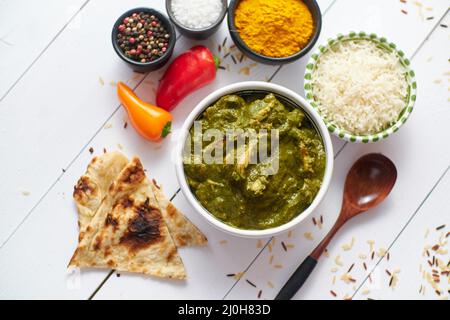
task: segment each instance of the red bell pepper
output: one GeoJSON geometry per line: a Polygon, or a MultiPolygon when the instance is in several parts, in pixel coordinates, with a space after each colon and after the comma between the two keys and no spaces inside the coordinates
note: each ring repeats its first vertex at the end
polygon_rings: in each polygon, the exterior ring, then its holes
{"type": "Polygon", "coordinates": [[[214,81],[216,75],[216,71],[219,63],[218,59],[214,57],[210,50],[204,46],[196,46],[176,57],[168,68],[160,81],[156,97],[156,104],[160,107],[169,111],[173,109],[181,100],[194,91],[214,81]]]}

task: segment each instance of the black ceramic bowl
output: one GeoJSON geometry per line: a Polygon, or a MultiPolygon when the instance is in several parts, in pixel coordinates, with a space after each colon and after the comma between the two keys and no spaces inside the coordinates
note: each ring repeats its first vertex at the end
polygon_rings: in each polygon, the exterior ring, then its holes
{"type": "Polygon", "coordinates": [[[218,20],[211,25],[205,28],[199,29],[195,29],[187,27],[180,23],[175,17],[171,9],[172,5],[172,0],[166,0],[166,9],[170,19],[176,26],[180,33],[186,37],[198,40],[202,40],[206,39],[215,33],[218,29],[226,14],[227,10],[227,0],[222,0],[222,10],[219,16],[218,20]]]}
{"type": "Polygon", "coordinates": [[[127,11],[118,18],[113,27],[112,34],[112,41],[113,47],[116,52],[120,58],[126,62],[134,71],[143,73],[156,70],[164,66],[169,60],[173,52],[175,45],[176,39],[176,35],[175,30],[172,24],[168,18],[157,10],[149,8],[136,8],[127,11]],[[157,17],[162,23],[170,35],[169,46],[168,44],[167,50],[164,55],[153,61],[144,63],[133,60],[125,56],[122,52],[119,46],[116,41],[118,32],[118,28],[125,18],[132,15],[133,13],[137,13],[142,12],[148,13],[157,17]]]}
{"type": "Polygon", "coordinates": [[[252,59],[258,62],[266,64],[277,65],[288,63],[299,59],[308,53],[313,48],[319,37],[322,25],[322,17],[320,9],[316,1],[314,0],[302,0],[311,12],[314,22],[314,32],[308,44],[301,50],[293,55],[280,58],[271,57],[262,55],[248,47],[240,36],[236,28],[234,20],[235,20],[235,11],[240,0],[232,0],[228,8],[228,27],[232,38],[237,47],[245,54],[252,59]]]}

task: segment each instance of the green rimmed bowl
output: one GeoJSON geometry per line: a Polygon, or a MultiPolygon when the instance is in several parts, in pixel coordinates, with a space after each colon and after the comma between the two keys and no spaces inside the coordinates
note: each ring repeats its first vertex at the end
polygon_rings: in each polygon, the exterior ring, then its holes
{"type": "Polygon", "coordinates": [[[413,110],[417,95],[417,84],[414,71],[410,67],[410,62],[405,56],[404,51],[398,50],[396,44],[389,42],[385,37],[380,37],[373,33],[369,34],[364,32],[351,32],[346,35],[339,34],[336,38],[329,39],[326,44],[319,46],[315,53],[313,53],[306,67],[304,78],[304,82],[305,96],[307,100],[319,113],[330,131],[339,138],[349,142],[362,143],[367,143],[376,142],[380,140],[385,139],[399,130],[402,125],[406,122],[413,110]],[[321,55],[327,52],[330,48],[338,43],[348,41],[353,41],[355,40],[369,40],[375,42],[380,47],[390,52],[395,52],[401,64],[404,68],[404,74],[408,85],[407,92],[407,96],[405,100],[405,106],[396,121],[388,128],[378,133],[369,135],[356,135],[346,130],[340,128],[334,123],[326,118],[321,112],[319,108],[320,104],[314,97],[312,90],[312,74],[320,60],[321,55]]]}

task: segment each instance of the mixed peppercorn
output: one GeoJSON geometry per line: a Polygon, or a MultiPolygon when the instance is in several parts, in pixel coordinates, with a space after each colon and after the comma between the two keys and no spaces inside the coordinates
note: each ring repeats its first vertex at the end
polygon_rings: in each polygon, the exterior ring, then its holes
{"type": "Polygon", "coordinates": [[[151,62],[163,56],[168,49],[170,39],[170,35],[165,27],[158,17],[144,12],[137,13],[133,13],[131,16],[124,18],[123,22],[118,26],[117,43],[124,55],[132,60],[143,63],[151,62]]]}

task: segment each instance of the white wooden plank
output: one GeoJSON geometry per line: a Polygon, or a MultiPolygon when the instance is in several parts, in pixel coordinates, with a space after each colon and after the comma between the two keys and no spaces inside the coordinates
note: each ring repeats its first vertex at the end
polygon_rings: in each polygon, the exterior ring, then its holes
{"type": "Polygon", "coordinates": [[[21,0],[16,0],[12,1],[1,1],[0,6],[1,17],[0,22],[0,75],[0,100],[10,88],[19,78],[65,25],[76,13],[85,2],[85,0],[67,0],[63,1],[57,0],[31,1],[21,0]]]}
{"type": "MultiPolygon", "coordinates": [[[[16,265],[27,266],[26,262],[46,260],[33,254],[27,254],[20,256],[15,253],[25,246],[28,250],[38,252],[39,248],[48,246],[54,243],[45,241],[51,238],[65,238],[64,234],[71,234],[71,238],[76,239],[74,211],[70,195],[66,195],[66,202],[62,203],[56,201],[58,193],[67,193],[78,176],[82,172],[90,156],[86,150],[79,161],[75,162],[73,166],[49,194],[11,240],[0,252],[0,264],[5,278],[13,278],[4,282],[2,277],[2,284],[7,283],[1,296],[28,296],[35,297],[40,294],[39,289],[42,283],[39,279],[34,279],[33,274],[24,268],[17,268],[16,265]],[[41,233],[33,240],[34,244],[30,247],[29,239],[38,225],[41,233]],[[55,225],[62,226],[63,234],[51,229],[50,221],[54,221],[55,225]],[[13,277],[15,270],[20,271],[23,276],[19,281],[13,277]],[[64,215],[68,212],[72,212],[73,216],[69,222],[64,215]],[[55,220],[56,215],[62,216],[65,220],[55,220]]],[[[158,161],[168,161],[163,157],[165,145],[158,149],[148,152],[153,146],[137,138],[131,128],[123,131],[123,113],[118,112],[110,122],[113,126],[109,129],[102,130],[98,138],[91,143],[98,152],[105,146],[109,149],[116,148],[117,143],[122,143],[129,154],[137,152],[142,156],[144,152],[146,156],[144,161],[150,172],[154,172],[166,181],[167,177],[162,170],[156,170],[158,161]]],[[[47,249],[46,253],[58,258],[51,258],[47,264],[49,268],[38,262],[36,271],[40,271],[45,282],[51,281],[50,287],[54,284],[54,289],[49,289],[46,293],[47,297],[86,297],[88,292],[106,275],[102,272],[90,272],[82,276],[82,285],[80,290],[69,290],[73,283],[69,280],[69,286],[66,285],[66,275],[61,273],[60,266],[65,265],[75,243],[69,247],[56,247],[54,252],[47,249]]],[[[142,87],[145,98],[151,100],[151,89],[154,84],[148,83],[142,87]]],[[[124,297],[132,294],[126,284],[119,288],[124,297]]],[[[181,117],[188,109],[177,109],[176,114],[181,117]]],[[[194,294],[201,296],[198,286],[192,286],[194,294]]],[[[136,278],[138,282],[141,277],[133,276],[124,276],[119,279],[136,278]]],[[[191,262],[190,258],[182,252],[188,266],[191,262]]],[[[150,292],[144,291],[145,296],[151,296],[150,292]]],[[[199,258],[206,258],[201,252],[199,258]]],[[[105,297],[111,293],[104,293],[105,297]]],[[[175,189],[176,184],[170,188],[175,189]]],[[[110,79],[105,79],[106,84],[110,79]]]]}
{"type": "MultiPolygon", "coordinates": [[[[143,75],[134,75],[115,54],[110,43],[110,35],[112,26],[118,16],[131,7],[149,5],[148,1],[131,1],[125,2],[95,1],[87,5],[79,14],[79,21],[73,21],[57,39],[33,67],[0,104],[0,130],[2,137],[0,144],[1,163],[0,174],[1,179],[10,183],[0,185],[0,194],[11,201],[0,203],[0,245],[4,242],[58,177],[61,173],[61,168],[65,168],[78,153],[118,105],[114,87],[109,84],[110,81],[127,80],[134,85],[143,75]]],[[[161,10],[165,7],[159,1],[154,4],[161,10]]]]}
{"type": "MultiPolygon", "coordinates": [[[[143,78],[131,72],[115,55],[109,44],[110,28],[117,16],[128,8],[148,4],[142,1],[108,4],[108,15],[103,10],[105,3],[99,2],[91,3],[79,14],[79,21],[73,21],[78,27],[69,26],[27,75],[0,105],[0,130],[4,138],[0,143],[1,154],[10,154],[1,161],[0,177],[11,182],[8,186],[4,185],[0,186],[0,192],[12,201],[0,204],[0,244],[6,240],[61,173],[61,168],[67,167],[77,154],[115,108],[117,101],[111,81],[126,80],[133,85],[143,78]],[[41,89],[39,85],[44,79],[57,79],[58,84],[52,89],[41,89]],[[90,59],[91,52],[97,52],[101,59],[90,59]],[[18,148],[26,136],[27,148],[18,148]],[[36,171],[40,173],[39,179],[33,178],[36,171]],[[28,106],[33,101],[33,109],[28,106]],[[69,56],[71,63],[66,63],[69,56]],[[91,30],[90,25],[97,26],[91,30]]],[[[230,82],[259,79],[264,80],[271,76],[275,67],[256,65],[248,60],[244,60],[241,66],[235,66],[230,57],[222,63],[231,70],[222,72],[215,84],[204,89],[186,100],[184,110],[175,111],[176,122],[181,123],[191,106],[207,93],[230,82]],[[248,76],[241,72],[242,65],[251,67],[251,74],[248,76]]],[[[152,100],[153,90],[160,76],[159,72],[148,77],[148,90],[144,85],[145,98],[152,100]]],[[[225,21],[220,32],[213,40],[206,42],[217,51],[217,45],[228,34],[225,21]]],[[[184,40],[177,44],[176,53],[195,43],[184,40]]],[[[164,10],[164,1],[154,1],[153,7],[164,10]]],[[[331,2],[326,0],[325,6],[331,2]]]]}
{"type": "MultiPolygon", "coordinates": [[[[391,158],[397,166],[399,175],[396,186],[387,201],[369,213],[356,218],[348,223],[338,234],[329,247],[330,258],[322,257],[313,273],[295,298],[300,299],[334,299],[329,290],[335,291],[340,299],[353,294],[366,276],[363,265],[364,261],[370,271],[378,260],[378,250],[389,246],[450,163],[450,150],[442,144],[450,138],[446,124],[450,119],[450,110],[448,106],[448,75],[444,75],[448,69],[448,58],[443,47],[449,36],[448,29],[439,28],[413,60],[419,87],[419,94],[415,110],[411,118],[399,132],[385,141],[369,145],[348,145],[337,159],[333,178],[328,195],[316,212],[325,217],[325,226],[321,231],[311,223],[298,228],[293,239],[288,239],[287,235],[279,237],[273,253],[266,249],[248,271],[247,276],[263,290],[263,298],[273,298],[295,269],[320,241],[329,229],[336,218],[340,207],[345,175],[352,163],[362,155],[371,152],[381,152],[391,158]],[[358,282],[346,284],[339,279],[354,262],[351,276],[358,282]],[[281,240],[294,244],[296,248],[285,253],[279,244],[281,240]],[[275,255],[275,262],[283,265],[283,269],[276,269],[268,263],[271,254],[275,255]],[[368,241],[374,240],[375,257],[372,261],[368,241]],[[346,251],[341,246],[351,243],[353,237],[355,241],[352,250],[346,251]],[[312,232],[315,240],[309,241],[303,237],[304,232],[312,232]],[[337,266],[335,260],[339,254],[343,266],[337,266]],[[268,280],[276,286],[272,289],[267,287],[268,280]],[[360,259],[361,254],[365,255],[367,259],[360,259]],[[336,273],[330,272],[334,268],[338,268],[336,273]],[[337,284],[332,284],[335,275],[337,284]]],[[[232,299],[255,298],[255,289],[241,281],[227,298],[232,299]]],[[[443,211],[427,218],[430,224],[448,221],[448,212],[443,211]]],[[[377,296],[382,297],[385,291],[381,291],[377,296]]]]}
{"type": "Polygon", "coordinates": [[[449,298],[450,285],[448,276],[440,274],[441,270],[435,266],[431,267],[428,263],[434,256],[447,264],[450,260],[449,246],[448,242],[450,237],[444,237],[450,230],[450,214],[447,210],[450,206],[450,172],[447,173],[421,208],[412,222],[401,235],[389,251],[391,259],[382,259],[371,275],[372,283],[367,281],[357,293],[353,299],[392,299],[396,300],[411,299],[415,300],[428,299],[432,300],[449,298]],[[440,281],[433,286],[424,276],[424,272],[431,275],[433,269],[439,270],[440,281]],[[400,271],[397,275],[398,279],[395,286],[389,285],[391,276],[387,275],[386,269],[392,274],[395,270],[400,271]],[[436,251],[430,248],[442,241],[442,246],[436,251]],[[430,253],[430,257],[426,255],[425,250],[430,253]],[[437,230],[437,228],[444,225],[443,229],[437,230]],[[436,289],[440,292],[438,296],[436,289]]]}
{"type": "MultiPolygon", "coordinates": [[[[31,216],[22,226],[17,235],[0,250],[0,284],[0,299],[16,299],[20,298],[37,299],[87,299],[107,274],[107,270],[87,270],[80,273],[76,270],[67,270],[68,263],[76,247],[77,231],[76,225],[77,221],[76,210],[72,198],[72,190],[68,187],[61,188],[55,187],[41,203],[37,212],[31,216]]],[[[71,186],[86,166],[84,162],[89,161],[91,156],[88,151],[79,157],[83,160],[73,165],[60,180],[58,185],[71,186]]]]}
{"type": "MultiPolygon", "coordinates": [[[[34,254],[47,243],[49,234],[53,234],[54,224],[72,236],[65,244],[44,252],[46,259],[41,255],[41,261],[46,260],[48,264],[56,267],[40,269],[41,275],[55,285],[48,289],[46,293],[47,297],[87,298],[105,276],[104,272],[89,272],[80,290],[67,290],[64,286],[66,275],[65,265],[76,243],[76,223],[65,215],[75,214],[70,194],[77,179],[84,171],[90,157],[88,150],[91,146],[99,153],[104,147],[108,150],[122,148],[130,156],[135,154],[140,155],[150,175],[154,176],[164,184],[167,194],[173,194],[178,188],[171,160],[172,147],[176,144],[167,141],[156,145],[145,141],[136,134],[131,125],[125,130],[123,126],[126,119],[125,112],[120,108],[91,143],[86,146],[81,154],[33,212],[13,237],[0,250],[1,267],[4,272],[1,277],[9,277],[4,287],[3,295],[38,297],[41,278],[36,278],[34,273],[26,272],[26,261],[33,261],[34,254]],[[41,225],[28,249],[28,254],[14,255],[30,237],[30,231],[37,225],[41,225]],[[25,266],[20,281],[9,276],[10,272],[17,272],[17,265],[25,266]],[[58,194],[66,194],[65,201],[57,201],[58,194]],[[63,222],[55,223],[55,218],[64,218],[63,222]]],[[[84,94],[73,96],[63,107],[68,109],[52,116],[61,123],[50,124],[47,129],[41,126],[33,129],[21,127],[21,131],[31,135],[31,147],[3,160],[9,169],[3,167],[2,176],[12,173],[18,165],[19,156],[25,160],[38,157],[39,161],[27,163],[20,176],[12,180],[13,190],[8,190],[2,186],[1,192],[13,199],[9,204],[2,203],[2,235],[4,239],[26,214],[32,203],[36,202],[40,195],[36,190],[41,190],[52,182],[50,177],[58,176],[63,168],[77,153],[95,131],[117,107],[118,103],[113,86],[109,85],[109,80],[130,79],[134,82],[139,81],[114,56],[99,64],[97,61],[91,62],[106,73],[90,71],[89,82],[80,83],[81,75],[77,79],[70,79],[67,74],[60,76],[79,90],[84,90],[84,94]],[[25,185],[24,189],[31,192],[30,196],[24,197],[15,183],[25,185]],[[106,85],[101,86],[97,80],[100,73],[106,85]],[[31,172],[39,172],[40,181],[31,172]],[[78,129],[84,118],[83,130],[78,129]],[[94,106],[91,100],[97,101],[98,105],[94,106]],[[42,141],[43,136],[50,140],[42,141]],[[56,154],[52,149],[59,150],[56,154]]],[[[186,116],[197,102],[209,92],[232,82],[256,79],[265,80],[272,75],[276,67],[257,65],[247,59],[239,66],[230,63],[230,71],[220,71],[216,82],[187,98],[174,112],[174,134],[168,140],[173,139],[186,116]],[[250,76],[239,72],[240,68],[251,65],[250,76]]],[[[154,101],[154,90],[161,72],[146,77],[137,91],[142,98],[148,101],[154,101]]],[[[48,106],[41,105],[39,109],[23,122],[31,122],[45,109],[49,113],[59,107],[58,101],[50,101],[48,106]]],[[[222,42],[228,33],[225,23],[215,37],[206,43],[213,47],[222,42]]],[[[85,20],[98,19],[97,15],[102,6],[98,8],[93,5],[84,9],[85,20]]],[[[32,73],[18,85],[25,87],[34,85],[30,78],[39,79],[42,75],[32,73]]],[[[179,52],[193,45],[192,41],[180,40],[175,51],[179,52]]],[[[14,150],[11,142],[1,140],[0,150],[14,150]]],[[[5,134],[14,135],[14,139],[19,139],[19,133],[15,134],[11,127],[5,134]]],[[[112,10],[108,19],[112,21],[119,13],[112,10]]],[[[33,99],[44,101],[47,95],[40,95],[33,99]]],[[[17,97],[23,101],[30,101],[31,97],[17,97]]],[[[65,34],[60,37],[61,42],[67,41],[65,34]]],[[[45,60],[54,52],[50,52],[40,60],[45,60]]],[[[127,8],[119,7],[117,11],[123,11],[127,8]]],[[[101,49],[107,54],[109,47],[101,49]]],[[[61,88],[61,95],[68,92],[61,88]]],[[[35,71],[41,66],[36,65],[35,71]]]]}
{"type": "MultiPolygon", "coordinates": [[[[440,288],[446,289],[441,296],[437,296],[435,291],[419,272],[420,264],[423,270],[430,272],[430,267],[426,261],[422,251],[427,243],[433,243],[437,241],[442,232],[448,232],[450,225],[450,214],[448,209],[450,204],[448,196],[450,189],[450,172],[447,172],[434,191],[426,201],[415,217],[390,250],[390,260],[383,259],[372,274],[373,283],[367,282],[357,293],[354,299],[365,299],[369,297],[375,299],[443,299],[448,298],[449,283],[446,278],[442,277],[440,288]],[[385,270],[398,268],[402,271],[398,276],[399,280],[395,289],[389,288],[389,284],[385,270]],[[446,228],[438,232],[436,227],[446,224],[446,228]],[[421,285],[427,288],[420,294],[419,290],[421,285]]],[[[448,89],[450,81],[447,52],[441,48],[449,39],[449,29],[438,28],[416,57],[417,71],[419,75],[420,93],[425,95],[422,100],[426,103],[428,111],[436,116],[448,119],[450,96],[448,89]]],[[[435,139],[439,141],[447,141],[449,133],[441,138],[433,134],[427,135],[429,139],[435,139]]],[[[423,170],[414,174],[420,179],[427,169],[427,164],[422,163],[423,170]]],[[[450,258],[449,254],[435,255],[448,263],[450,258]]],[[[432,151],[428,155],[433,158],[441,156],[432,151]]],[[[442,23],[448,25],[450,22],[450,15],[442,23]]],[[[443,250],[450,250],[448,242],[443,250]]]]}
{"type": "MultiPolygon", "coordinates": [[[[77,298],[87,298],[87,293],[93,291],[107,273],[100,271],[82,273],[81,287],[76,290],[70,290],[64,285],[67,277],[64,267],[76,244],[76,232],[75,213],[70,194],[74,184],[91,157],[87,149],[92,146],[97,153],[105,147],[109,150],[121,147],[128,155],[139,154],[150,174],[163,182],[167,193],[171,194],[178,188],[172,166],[170,162],[171,146],[170,141],[157,145],[146,142],[138,137],[130,125],[125,131],[123,125],[126,118],[123,110],[119,110],[108,122],[106,128],[101,131],[92,142],[88,144],[79,157],[57,183],[11,239],[0,251],[0,268],[3,272],[1,278],[5,277],[5,284],[1,296],[18,296],[37,297],[41,294],[39,290],[41,284],[40,279],[46,279],[48,286],[46,297],[77,298]],[[71,240],[60,246],[56,243],[53,249],[43,252],[38,248],[47,247],[49,239],[58,239],[60,230],[70,235],[71,240]],[[35,252],[41,252],[40,261],[47,261],[45,266],[38,264],[37,269],[42,277],[36,278],[35,273],[27,272],[27,261],[36,260],[35,252]],[[28,246],[26,253],[21,255],[15,254],[26,245],[28,246]],[[20,270],[22,275],[20,281],[11,276],[20,270]],[[30,234],[35,234],[32,244],[28,241],[30,234]],[[39,232],[32,232],[36,225],[40,225],[39,232]],[[60,229],[52,229],[56,224],[60,229]],[[63,195],[65,199],[57,199],[63,195]],[[16,265],[23,266],[18,269],[16,265]],[[67,218],[67,214],[72,218],[67,218]]],[[[253,65],[252,61],[244,60],[243,66],[252,65],[250,76],[238,73],[241,66],[235,66],[229,61],[223,64],[230,64],[230,71],[221,71],[216,82],[188,98],[174,112],[174,129],[179,128],[186,115],[203,96],[217,88],[232,82],[257,79],[264,80],[273,74],[275,67],[253,65]]],[[[100,115],[109,114],[102,109],[109,108],[110,113],[117,104],[113,88],[107,84],[110,79],[120,79],[115,68],[113,77],[102,76],[106,83],[104,87],[98,85],[98,77],[91,75],[94,79],[89,83],[79,84],[74,82],[70,83],[80,87],[93,86],[94,90],[84,93],[89,97],[97,95],[100,90],[105,92],[99,107],[102,111],[88,116],[103,120],[100,115]]],[[[154,89],[159,76],[149,75],[144,81],[137,91],[145,100],[154,101],[154,89]]],[[[226,24],[222,28],[212,41],[207,42],[214,48],[228,35],[226,24]]],[[[96,15],[98,8],[91,6],[84,11],[85,20],[89,20],[91,15],[96,15]]],[[[191,41],[183,40],[177,44],[177,51],[192,45],[191,41]]],[[[61,131],[61,135],[66,135],[73,139],[74,135],[68,128],[61,131]]],[[[109,59],[102,68],[109,64],[115,66],[117,61],[109,59]]],[[[75,104],[69,104],[68,109],[74,109],[79,97],[75,96],[75,104]]],[[[69,145],[61,145],[62,151],[67,152],[69,145]]],[[[42,159],[52,162],[48,155],[42,155],[42,159]]],[[[47,170],[43,165],[39,167],[40,172],[47,170]]],[[[72,153],[78,149],[71,144],[72,153]]],[[[31,86],[32,82],[23,84],[24,87],[31,86]]],[[[241,265],[248,265],[248,259],[241,265]]],[[[64,123],[67,128],[72,123],[64,123]]],[[[230,279],[225,279],[228,287],[230,279]]],[[[70,116],[77,117],[74,111],[70,116]]],[[[86,106],[76,105],[78,109],[86,106]]],[[[38,181],[39,186],[45,185],[38,181]]],[[[71,80],[64,77],[65,81],[71,80]]],[[[112,13],[112,17],[118,14],[112,13]]]]}

